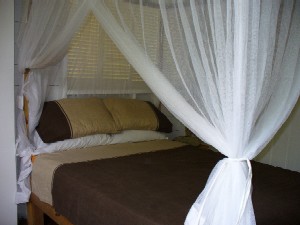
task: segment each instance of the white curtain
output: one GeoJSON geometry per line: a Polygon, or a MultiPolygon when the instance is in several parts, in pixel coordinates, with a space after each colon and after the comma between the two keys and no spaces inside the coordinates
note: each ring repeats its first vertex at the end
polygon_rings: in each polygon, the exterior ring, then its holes
{"type": "Polygon", "coordinates": [[[151,89],[171,112],[200,138],[213,146],[227,157],[219,162],[212,172],[206,186],[192,207],[186,219],[186,224],[256,224],[251,199],[251,180],[252,174],[250,160],[256,156],[273,136],[288,116],[299,96],[300,86],[300,65],[299,61],[300,35],[300,1],[259,0],[237,1],[211,1],[179,0],[164,1],[128,0],[124,1],[114,0],[89,0],[88,5],[107,33],[151,89]],[[149,8],[160,10],[162,23],[161,22],[160,52],[158,61],[153,60],[149,51],[146,32],[148,28],[144,15],[149,8]]]}
{"type": "Polygon", "coordinates": [[[23,84],[22,90],[20,95],[25,95],[29,101],[29,105],[30,109],[29,116],[28,133],[26,130],[24,113],[20,111],[17,121],[17,155],[21,157],[20,170],[17,186],[16,203],[28,202],[30,194],[30,188],[29,175],[31,171],[31,162],[30,158],[34,151],[34,147],[31,142],[34,130],[37,124],[45,100],[50,93],[49,86],[57,76],[61,75],[63,70],[63,59],[68,49],[68,45],[74,33],[79,27],[88,12],[88,1],[82,1],[78,2],[74,1],[46,0],[45,1],[33,0],[29,9],[25,9],[25,13],[29,13],[28,20],[21,29],[18,40],[19,50],[19,55],[18,62],[20,75],[22,75],[27,67],[30,69],[29,80],[23,84]]]}
{"type": "MultiPolygon", "coordinates": [[[[173,114],[199,137],[216,148],[227,157],[216,165],[204,189],[192,207],[186,219],[186,224],[256,224],[251,199],[251,182],[252,174],[250,160],[255,157],[272,137],[285,120],[298,99],[300,86],[299,56],[300,34],[300,1],[286,1],[168,1],[161,0],[158,4],[147,5],[139,7],[118,1],[105,1],[106,5],[96,1],[93,11],[107,32],[153,91],[173,114]],[[161,44],[164,50],[161,64],[153,65],[147,54],[147,47],[137,37],[136,30],[127,23],[129,17],[142,18],[147,7],[158,7],[161,12],[164,32],[161,44]],[[109,12],[117,12],[114,18],[109,12]]],[[[142,21],[142,37],[147,24],[142,21]]],[[[140,5],[147,1],[139,1],[140,5]]]]}

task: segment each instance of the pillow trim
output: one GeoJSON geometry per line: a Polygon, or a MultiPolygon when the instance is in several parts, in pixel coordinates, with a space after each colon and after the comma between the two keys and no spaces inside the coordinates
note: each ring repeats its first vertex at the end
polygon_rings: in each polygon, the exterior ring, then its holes
{"type": "Polygon", "coordinates": [[[70,138],[73,138],[73,129],[70,121],[65,111],[61,105],[58,101],[54,101],[60,108],[64,115],[68,123],[70,130],[70,134],[71,132],[70,138]]]}

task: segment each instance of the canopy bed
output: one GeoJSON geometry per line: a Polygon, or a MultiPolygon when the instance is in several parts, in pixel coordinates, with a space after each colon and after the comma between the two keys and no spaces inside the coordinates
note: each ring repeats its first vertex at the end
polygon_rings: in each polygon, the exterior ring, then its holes
{"type": "MultiPolygon", "coordinates": [[[[224,157],[223,155],[213,152],[204,145],[193,147],[177,142],[166,140],[153,140],[153,141],[117,144],[65,151],[54,154],[43,154],[37,157],[33,165],[32,182],[31,208],[37,205],[55,220],[59,221],[63,218],[68,218],[68,223],[77,224],[183,224],[191,204],[197,196],[199,189],[203,188],[211,170],[216,162],[224,157]],[[114,157],[115,154],[122,154],[123,157],[114,157]],[[54,172],[54,176],[49,176],[54,172]]],[[[257,224],[298,224],[300,220],[299,213],[299,207],[300,197],[299,193],[300,179],[299,173],[253,162],[253,192],[252,197],[257,224]]],[[[32,224],[41,219],[42,214],[37,209],[29,216],[32,224]]]]}
{"type": "MultiPolygon", "coordinates": [[[[184,214],[178,222],[188,224],[247,224],[264,223],[257,207],[275,207],[274,201],[268,203],[272,206],[261,205],[259,199],[267,193],[259,193],[263,188],[256,188],[256,176],[271,186],[273,173],[266,168],[259,172],[264,166],[250,162],[264,147],[284,122],[299,98],[300,84],[300,1],[250,1],[138,0],[125,0],[41,1],[33,0],[27,12],[29,20],[21,30],[19,61],[20,73],[30,72],[22,90],[29,103],[28,127],[22,110],[18,119],[17,151],[21,159],[21,169],[18,182],[17,202],[27,202],[33,189],[32,201],[37,205],[50,207],[53,198],[56,210],[67,209],[61,213],[66,216],[77,203],[55,196],[44,198],[44,194],[38,195],[38,188],[49,190],[49,185],[43,188],[35,184],[38,171],[38,165],[47,166],[42,158],[62,156],[58,165],[52,160],[55,176],[44,184],[53,184],[51,193],[69,193],[68,185],[62,183],[68,177],[87,178],[86,183],[90,186],[74,185],[87,195],[93,195],[92,187],[99,187],[88,180],[89,176],[79,173],[70,175],[69,171],[83,171],[87,168],[109,171],[110,165],[115,165],[117,174],[140,161],[156,164],[155,158],[169,162],[171,169],[177,161],[176,155],[181,158],[186,155],[188,164],[192,164],[190,160],[199,159],[199,164],[205,164],[198,155],[209,151],[182,150],[179,142],[166,142],[178,146],[169,151],[150,148],[149,153],[99,160],[80,153],[92,151],[95,146],[118,146],[127,150],[128,141],[141,143],[131,138],[140,136],[134,131],[151,130],[142,136],[149,143],[163,143],[163,137],[159,128],[170,126],[165,117],[153,104],[143,101],[104,99],[75,100],[63,99],[53,102],[47,100],[64,98],[69,94],[100,94],[101,90],[98,85],[86,86],[82,83],[98,84],[107,79],[105,74],[100,78],[75,74],[63,77],[66,72],[67,53],[70,41],[85,19],[91,12],[114,43],[151,90],[168,110],[200,139],[217,149],[220,154],[210,152],[208,157],[215,158],[208,167],[210,172],[203,175],[198,167],[199,177],[205,177],[198,189],[201,194],[197,197],[193,191],[193,199],[183,200],[178,194],[165,195],[170,206],[160,221],[156,222],[158,214],[153,208],[143,214],[135,213],[143,210],[135,200],[122,198],[127,195],[116,189],[111,189],[116,195],[112,198],[109,194],[109,188],[101,193],[99,202],[106,202],[111,209],[100,209],[111,213],[108,217],[116,220],[100,220],[107,223],[165,224],[164,218],[172,219],[171,215],[177,214],[173,202],[177,197],[188,204],[178,215],[184,214]],[[62,154],[72,155],[72,151],[85,159],[86,163],[67,161],[63,164],[62,154]],[[135,119],[141,119],[144,126],[127,124],[127,111],[135,119]],[[63,81],[53,94],[48,86],[56,79],[63,81]],[[99,123],[95,123],[95,108],[105,114],[99,123]],[[73,129],[49,127],[64,123],[73,129]],[[89,105],[93,105],[90,119],[83,109],[89,109],[89,105]],[[129,101],[131,106],[122,111],[123,101],[129,101]],[[252,194],[252,171],[257,171],[253,179],[254,190],[252,194]],[[31,161],[32,155],[39,155],[33,165],[31,161]],[[77,113],[87,120],[83,122],[76,117],[77,113]],[[144,109],[147,113],[138,113],[136,109],[144,109]],[[47,131],[55,135],[47,139],[47,131]],[[28,178],[32,171],[32,187],[28,178]],[[88,147],[84,144],[86,140],[93,144],[88,147]],[[63,120],[48,119],[49,115],[63,120]],[[86,124],[93,128],[87,133],[86,124]],[[175,162],[171,156],[166,153],[174,153],[175,162]],[[63,192],[56,187],[65,187],[63,192]],[[63,205],[70,201],[72,206],[63,205]],[[69,147],[75,141],[78,145],[69,147]],[[123,205],[130,205],[137,210],[130,208],[123,205]],[[103,130],[103,120],[107,126],[103,130]],[[76,82],[72,89],[69,85],[76,82]],[[144,119],[138,115],[147,115],[144,119]]],[[[94,213],[86,204],[74,207],[73,211],[94,213]]],[[[299,219],[292,209],[290,213],[280,209],[282,213],[299,223],[299,219]]],[[[292,188],[299,187],[299,174],[290,172],[294,182],[292,188]]],[[[151,168],[149,173],[164,175],[163,167],[151,168]]],[[[175,175],[191,178],[193,169],[186,174],[181,174],[185,164],[175,175]]],[[[143,184],[139,201],[148,200],[143,184]]],[[[142,174],[136,173],[131,179],[143,182],[142,174]]],[[[182,192],[187,193],[196,187],[184,186],[182,192]]],[[[299,209],[299,197],[294,197],[295,209],[299,209]]],[[[81,217],[72,215],[72,219],[79,218],[74,223],[88,224],[88,222],[79,222],[81,217]]],[[[284,177],[286,172],[272,168],[284,177]]],[[[127,187],[136,190],[140,183],[132,182],[138,186],[127,187]]],[[[112,177],[112,181],[119,180],[122,176],[112,177]]],[[[185,183],[192,185],[195,177],[185,183]]],[[[64,195],[69,200],[75,195],[64,195]]],[[[100,174],[90,175],[92,180],[100,174]]],[[[271,213],[271,217],[278,221],[277,217],[271,213]]],[[[156,193],[164,193],[160,188],[156,193]]],[[[117,187],[127,186],[120,183],[117,187]]],[[[165,178],[173,176],[168,173],[165,178]]],[[[103,180],[107,179],[105,172],[103,180]]]]}

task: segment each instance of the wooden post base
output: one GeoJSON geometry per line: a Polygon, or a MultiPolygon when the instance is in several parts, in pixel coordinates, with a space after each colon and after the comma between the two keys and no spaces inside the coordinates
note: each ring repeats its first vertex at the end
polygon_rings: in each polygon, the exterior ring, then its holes
{"type": "Polygon", "coordinates": [[[48,216],[59,225],[72,225],[72,224],[68,219],[63,216],[58,214],[52,206],[48,204],[41,201],[40,200],[36,195],[32,194],[31,193],[30,201],[27,205],[27,209],[28,213],[27,215],[28,225],[44,225],[44,213],[48,216]]]}
{"type": "Polygon", "coordinates": [[[33,202],[29,202],[28,204],[27,202],[27,217],[28,225],[44,225],[44,214],[41,209],[38,208],[33,202]]]}

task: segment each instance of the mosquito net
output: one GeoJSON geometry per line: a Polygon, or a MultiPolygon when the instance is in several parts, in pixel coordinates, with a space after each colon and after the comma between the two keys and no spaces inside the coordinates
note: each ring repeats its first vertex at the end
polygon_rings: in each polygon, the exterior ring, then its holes
{"type": "MultiPolygon", "coordinates": [[[[30,156],[34,151],[30,138],[39,118],[43,102],[49,95],[48,84],[53,77],[63,74],[65,59],[72,39],[91,14],[102,30],[113,42],[132,67],[128,71],[130,77],[123,85],[115,84],[104,86],[124,90],[138,80],[137,73],[150,89],[175,116],[180,121],[200,138],[214,147],[228,157],[217,164],[211,174],[204,189],[191,207],[185,224],[256,224],[251,199],[251,180],[252,174],[250,160],[256,156],[273,136],[289,115],[299,96],[300,86],[300,59],[299,55],[300,39],[300,1],[267,1],[253,0],[241,1],[229,0],[225,1],[165,0],[92,0],[74,1],[68,0],[44,1],[32,0],[28,22],[22,30],[19,62],[21,72],[30,67],[30,78],[23,89],[30,103],[29,140],[24,134],[24,116],[20,113],[19,124],[18,153],[22,158],[22,166],[18,184],[17,202],[27,202],[30,191],[28,176],[31,170],[30,156]]],[[[104,50],[105,44],[100,44],[97,51],[101,57],[96,60],[99,64],[96,70],[100,77],[93,77],[83,68],[81,59],[75,57],[75,65],[66,78],[69,91],[81,91],[100,92],[104,88],[97,82],[93,82],[91,78],[100,81],[111,75],[105,68],[105,58],[109,56],[109,52],[104,50]]],[[[106,40],[103,33],[97,39],[106,40]]]]}

